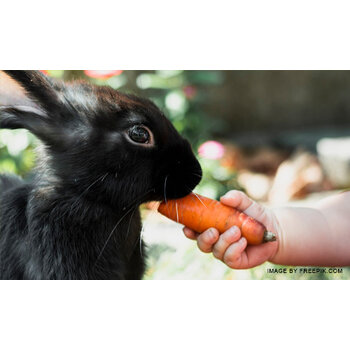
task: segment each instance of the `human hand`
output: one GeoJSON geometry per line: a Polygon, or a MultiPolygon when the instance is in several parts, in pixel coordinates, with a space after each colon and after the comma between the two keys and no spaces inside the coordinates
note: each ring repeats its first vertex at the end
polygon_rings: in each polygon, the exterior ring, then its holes
{"type": "Polygon", "coordinates": [[[247,240],[241,236],[241,230],[235,225],[220,235],[217,229],[211,228],[201,233],[197,233],[186,227],[184,229],[185,236],[190,239],[196,240],[200,250],[206,253],[212,252],[215,257],[223,262],[228,266],[235,269],[248,269],[259,265],[272,258],[276,253],[278,249],[278,243],[281,232],[277,219],[272,210],[257,203],[250,198],[245,193],[236,190],[232,190],[225,194],[220,200],[222,204],[233,207],[241,211],[265,225],[267,230],[277,234],[277,241],[273,242],[265,243],[258,245],[251,245],[247,246],[247,240]]]}

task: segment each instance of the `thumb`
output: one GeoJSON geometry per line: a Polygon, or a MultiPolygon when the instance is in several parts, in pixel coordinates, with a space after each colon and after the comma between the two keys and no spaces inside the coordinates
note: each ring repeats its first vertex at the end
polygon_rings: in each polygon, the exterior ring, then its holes
{"type": "Polygon", "coordinates": [[[263,206],[249,198],[244,192],[236,190],[231,190],[219,199],[221,200],[222,204],[233,207],[243,212],[249,216],[257,220],[263,224],[266,219],[267,215],[266,210],[263,206]]]}

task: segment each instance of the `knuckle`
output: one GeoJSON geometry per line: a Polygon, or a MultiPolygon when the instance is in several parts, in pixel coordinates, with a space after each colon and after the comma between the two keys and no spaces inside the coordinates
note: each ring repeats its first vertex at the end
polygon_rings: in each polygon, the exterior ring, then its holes
{"type": "Polygon", "coordinates": [[[265,210],[261,205],[256,202],[253,202],[252,206],[253,204],[255,208],[255,210],[258,212],[256,213],[262,214],[266,211],[265,210]]]}
{"type": "Polygon", "coordinates": [[[224,255],[224,260],[223,260],[225,264],[231,268],[235,268],[237,265],[238,259],[239,261],[239,255],[238,257],[232,254],[231,255],[225,256],[224,255]]]}
{"type": "Polygon", "coordinates": [[[224,261],[227,266],[231,268],[236,268],[236,261],[229,260],[225,260],[227,261],[224,261]]]}
{"type": "Polygon", "coordinates": [[[236,260],[235,262],[231,262],[228,264],[226,264],[227,266],[233,269],[237,269],[239,266],[236,260]]]}
{"type": "Polygon", "coordinates": [[[259,217],[260,220],[264,220],[266,217],[266,211],[264,207],[256,202],[253,202],[250,208],[253,209],[256,217],[259,217]]]}
{"type": "Polygon", "coordinates": [[[214,246],[212,250],[213,256],[218,259],[221,260],[222,260],[222,255],[223,255],[221,251],[216,247],[214,246]]]}
{"type": "Polygon", "coordinates": [[[222,234],[221,234],[219,239],[222,245],[226,247],[235,242],[240,238],[241,234],[241,233],[238,227],[234,226],[232,226],[232,227],[222,234]]]}
{"type": "Polygon", "coordinates": [[[226,231],[227,233],[223,235],[223,238],[227,241],[231,242],[231,241],[234,237],[235,239],[240,237],[241,233],[240,228],[236,226],[232,226],[228,231],[226,231]]]}
{"type": "Polygon", "coordinates": [[[232,235],[231,231],[227,231],[227,232],[221,235],[220,239],[225,246],[229,245],[230,243],[234,243],[232,242],[233,234],[232,235]]]}

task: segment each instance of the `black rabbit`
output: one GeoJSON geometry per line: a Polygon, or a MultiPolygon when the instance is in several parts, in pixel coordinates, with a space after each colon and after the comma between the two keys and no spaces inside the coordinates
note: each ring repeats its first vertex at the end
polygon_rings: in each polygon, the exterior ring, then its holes
{"type": "Polygon", "coordinates": [[[91,85],[83,82],[66,83],[55,81],[36,71],[4,71],[0,76],[0,99],[4,105],[0,109],[0,128],[26,128],[43,142],[38,151],[38,161],[33,180],[29,184],[14,175],[0,175],[0,279],[138,279],[142,277],[145,269],[145,254],[140,240],[141,222],[138,206],[143,202],[181,197],[187,194],[199,183],[202,172],[188,142],[182,138],[158,108],[149,100],[119,92],[111,88],[91,85]]]}

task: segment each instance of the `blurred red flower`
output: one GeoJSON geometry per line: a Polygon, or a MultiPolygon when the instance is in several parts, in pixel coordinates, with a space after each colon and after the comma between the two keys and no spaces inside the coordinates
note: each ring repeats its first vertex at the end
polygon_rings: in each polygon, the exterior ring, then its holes
{"type": "Polygon", "coordinates": [[[198,150],[199,155],[204,158],[211,159],[218,159],[223,157],[225,150],[225,146],[220,143],[216,141],[208,141],[200,145],[200,146],[198,150]]]}
{"type": "Polygon", "coordinates": [[[189,85],[187,87],[186,85],[183,89],[184,95],[185,93],[186,98],[190,99],[194,98],[197,93],[197,91],[196,87],[189,85]]]}
{"type": "Polygon", "coordinates": [[[111,77],[114,76],[119,75],[124,71],[120,70],[84,70],[85,75],[86,75],[92,78],[102,79],[106,79],[111,77]]]}

